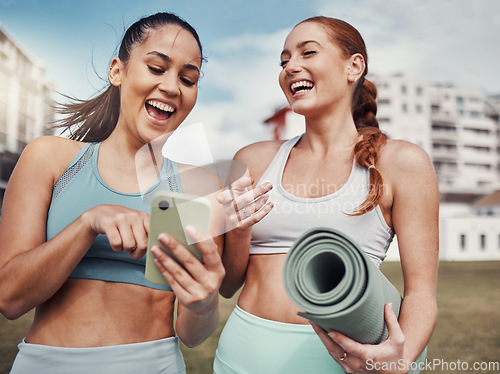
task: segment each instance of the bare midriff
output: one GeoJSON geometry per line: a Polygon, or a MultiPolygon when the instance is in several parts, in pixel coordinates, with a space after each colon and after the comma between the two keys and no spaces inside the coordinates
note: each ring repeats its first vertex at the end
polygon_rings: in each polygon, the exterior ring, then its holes
{"type": "Polygon", "coordinates": [[[288,297],[284,288],[282,278],[282,272],[286,254],[265,254],[263,255],[251,255],[247,272],[245,284],[238,301],[238,305],[244,310],[256,316],[275,321],[296,324],[308,324],[307,320],[297,314],[299,310],[288,297]]]}
{"type": "Polygon", "coordinates": [[[26,342],[30,343],[64,347],[93,347],[145,342],[174,336],[173,317],[174,301],[175,297],[173,292],[162,291],[136,285],[108,282],[95,280],[69,279],[58,291],[54,296],[36,309],[34,321],[26,337],[26,342]]]}

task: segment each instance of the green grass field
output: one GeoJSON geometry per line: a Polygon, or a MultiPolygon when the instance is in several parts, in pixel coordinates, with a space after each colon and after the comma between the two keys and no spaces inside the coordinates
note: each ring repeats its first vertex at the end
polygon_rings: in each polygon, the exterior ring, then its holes
{"type": "MultiPolygon", "coordinates": [[[[499,373],[499,370],[460,370],[464,367],[452,368],[458,362],[472,364],[476,362],[486,365],[490,362],[500,364],[500,262],[440,262],[437,297],[439,308],[439,315],[437,325],[428,349],[428,361],[441,360],[449,365],[449,370],[445,370],[442,366],[437,366],[432,370],[425,370],[421,373],[499,373]]],[[[217,344],[217,340],[224,324],[236,302],[236,298],[226,300],[221,298],[221,323],[216,332],[203,344],[193,349],[182,347],[189,374],[211,374],[212,361],[217,344]]],[[[32,312],[15,321],[8,321],[0,315],[0,374],[8,373],[13,360],[17,352],[17,343],[24,337],[32,318],[32,312]]],[[[381,269],[400,291],[402,290],[402,278],[399,263],[384,263],[381,269]]]]}

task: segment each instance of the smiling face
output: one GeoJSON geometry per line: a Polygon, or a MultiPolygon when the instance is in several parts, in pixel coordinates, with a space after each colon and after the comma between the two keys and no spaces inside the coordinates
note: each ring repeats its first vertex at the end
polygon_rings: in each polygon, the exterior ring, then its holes
{"type": "Polygon", "coordinates": [[[349,81],[350,58],[333,42],[323,27],[315,22],[305,22],[296,26],[287,37],[281,57],[282,70],[279,76],[279,83],[294,112],[307,116],[313,117],[325,114],[343,104],[350,108],[352,97],[352,88],[349,81]]]}
{"type": "Polygon", "coordinates": [[[198,43],[190,32],[176,25],[169,25],[150,31],[145,41],[133,47],[128,61],[124,64],[118,57],[112,61],[109,76],[111,84],[120,87],[120,113],[116,129],[127,129],[142,142],[147,143],[163,135],[173,131],[180,125],[190,112],[196,103],[199,78],[202,60],[201,52],[198,43]]]}

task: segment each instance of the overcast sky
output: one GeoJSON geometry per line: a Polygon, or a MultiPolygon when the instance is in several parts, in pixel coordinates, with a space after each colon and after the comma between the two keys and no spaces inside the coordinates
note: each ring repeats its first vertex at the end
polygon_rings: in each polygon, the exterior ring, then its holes
{"type": "Polygon", "coordinates": [[[48,76],[57,91],[82,98],[88,97],[105,84],[98,76],[105,76],[109,62],[113,56],[125,29],[140,17],[159,11],[171,11],[190,22],[199,32],[208,62],[203,69],[204,75],[200,82],[199,99],[194,111],[186,120],[186,124],[202,122],[216,158],[229,158],[241,147],[251,142],[267,139],[270,134],[262,122],[273,113],[274,109],[285,104],[285,99],[278,85],[279,57],[286,35],[296,23],[308,17],[320,14],[343,19],[357,28],[364,37],[368,50],[370,72],[378,75],[399,73],[433,82],[450,83],[460,87],[480,90],[488,94],[500,94],[500,1],[494,0],[237,0],[230,1],[214,0],[152,0],[145,2],[126,0],[0,0],[0,24],[14,40],[18,42],[31,57],[44,63],[48,76]]]}

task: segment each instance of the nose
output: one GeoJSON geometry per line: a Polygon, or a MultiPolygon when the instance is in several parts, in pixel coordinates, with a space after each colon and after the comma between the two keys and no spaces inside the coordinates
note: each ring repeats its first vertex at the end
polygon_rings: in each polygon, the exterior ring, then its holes
{"type": "Polygon", "coordinates": [[[160,81],[158,85],[159,90],[166,93],[169,96],[176,96],[180,95],[179,80],[176,73],[172,71],[168,71],[167,73],[162,76],[160,81]]]}
{"type": "Polygon", "coordinates": [[[291,56],[287,62],[284,69],[287,74],[290,75],[291,75],[300,71],[301,69],[298,59],[293,56],[291,56]]]}

